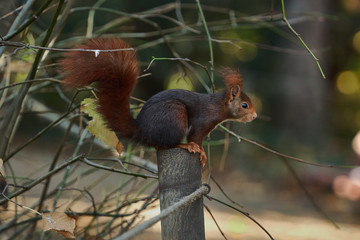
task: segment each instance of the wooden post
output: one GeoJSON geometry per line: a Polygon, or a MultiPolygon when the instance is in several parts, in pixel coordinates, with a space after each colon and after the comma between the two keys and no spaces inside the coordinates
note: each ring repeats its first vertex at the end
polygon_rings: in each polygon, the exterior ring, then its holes
{"type": "MultiPolygon", "coordinates": [[[[182,198],[190,194],[196,190],[201,186],[202,182],[201,183],[202,168],[199,161],[199,154],[190,153],[186,150],[177,148],[161,150],[157,153],[158,170],[159,174],[160,208],[161,210],[165,209],[182,198]]],[[[175,212],[161,221],[161,228],[162,240],[186,240],[190,239],[195,240],[204,240],[205,238],[203,202],[203,198],[199,198],[199,199],[180,209],[175,212]]]]}

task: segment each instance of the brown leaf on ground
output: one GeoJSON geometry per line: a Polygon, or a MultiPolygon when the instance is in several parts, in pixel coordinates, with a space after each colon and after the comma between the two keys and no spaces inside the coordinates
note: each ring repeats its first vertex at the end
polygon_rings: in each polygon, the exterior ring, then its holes
{"type": "Polygon", "coordinates": [[[75,239],[74,231],[76,226],[76,221],[75,219],[68,216],[64,213],[60,212],[54,212],[52,213],[44,213],[42,216],[43,227],[43,231],[55,231],[59,233],[65,237],[71,239],[75,239]]]}

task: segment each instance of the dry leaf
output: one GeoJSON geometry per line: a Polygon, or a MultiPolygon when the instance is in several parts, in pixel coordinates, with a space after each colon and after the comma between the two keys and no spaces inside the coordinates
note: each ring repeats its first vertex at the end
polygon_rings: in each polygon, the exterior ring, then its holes
{"type": "Polygon", "coordinates": [[[81,106],[81,112],[83,112],[89,115],[89,116],[93,119],[88,122],[88,124],[87,128],[89,132],[101,141],[106,144],[116,149],[116,150],[120,155],[122,151],[122,145],[119,141],[114,131],[113,131],[107,127],[104,120],[102,116],[97,110],[98,107],[97,100],[93,98],[87,98],[82,101],[81,106]]]}
{"type": "Polygon", "coordinates": [[[51,213],[46,213],[42,214],[43,230],[44,231],[49,231],[47,230],[55,231],[61,234],[66,238],[75,239],[74,231],[76,226],[76,221],[75,219],[70,217],[64,213],[60,212],[55,212],[51,213]]]}

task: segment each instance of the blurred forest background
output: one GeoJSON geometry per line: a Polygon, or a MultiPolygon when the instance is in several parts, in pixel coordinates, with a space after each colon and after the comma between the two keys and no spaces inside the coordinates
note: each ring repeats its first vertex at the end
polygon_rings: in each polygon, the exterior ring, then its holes
{"type": "MultiPolygon", "coordinates": [[[[285,0],[286,17],[291,25],[318,58],[326,80],[322,75],[317,63],[283,21],[280,0],[257,0],[253,2],[237,0],[202,0],[201,4],[212,40],[214,54],[215,84],[217,91],[224,87],[216,72],[222,65],[238,68],[243,75],[245,92],[252,98],[260,118],[248,124],[228,123],[223,124],[240,136],[253,140],[279,152],[315,163],[339,166],[357,166],[360,161],[360,0],[285,0]]],[[[256,218],[277,239],[360,239],[360,169],[355,167],[343,168],[320,167],[283,159],[252,144],[238,140],[217,127],[204,145],[210,158],[212,174],[226,192],[256,218]],[[341,227],[336,229],[329,219],[341,227]]],[[[38,48],[21,48],[2,42],[0,64],[1,75],[0,90],[1,152],[8,183],[23,185],[47,173],[54,158],[56,164],[80,153],[86,153],[92,157],[112,156],[112,151],[84,131],[86,118],[80,118],[77,109],[61,119],[58,124],[50,125],[91,93],[84,91],[78,94],[74,104],[70,105],[74,92],[64,88],[55,81],[63,78],[57,67],[57,62],[62,56],[62,51],[46,51],[41,60],[35,79],[26,97],[9,142],[5,133],[8,127],[4,119],[13,112],[12,106],[23,85],[7,87],[12,84],[24,82],[31,70],[38,48]]],[[[209,43],[196,1],[159,0],[155,1],[124,0],[70,1],[65,2],[47,46],[53,48],[71,48],[85,39],[98,36],[117,36],[126,40],[136,49],[142,70],[146,69],[153,58],[187,58],[211,69],[209,43]]],[[[93,203],[104,202],[110,192],[122,186],[117,194],[110,196],[111,201],[119,202],[156,192],[157,180],[130,180],[120,173],[110,173],[100,169],[86,175],[82,174],[94,168],[78,163],[55,175],[45,193],[42,183],[14,200],[41,211],[55,208],[70,209],[77,212],[85,211],[93,203]],[[91,201],[83,190],[58,193],[59,186],[79,189],[87,188],[96,199],[91,201]],[[41,193],[45,196],[39,205],[41,193]]],[[[210,88],[209,76],[201,66],[180,60],[155,60],[140,79],[133,96],[144,101],[161,90],[172,88],[184,88],[199,92],[208,92],[210,88]]],[[[10,29],[21,9],[11,12],[31,1],[0,1],[0,34],[3,40],[40,46],[57,8],[58,1],[51,1],[43,14],[27,27],[8,39],[10,29]]],[[[221,206],[205,201],[212,208],[222,229],[229,239],[265,239],[266,235],[245,218],[221,206]]],[[[14,230],[16,223],[8,224],[22,209],[8,202],[8,209],[0,210],[0,220],[4,227],[0,229],[0,236],[13,237],[23,236],[31,229],[33,222],[23,224],[14,230]]],[[[124,143],[125,161],[146,159],[155,163],[156,155],[154,150],[124,143]]],[[[122,224],[98,230],[96,221],[86,221],[89,233],[108,238],[116,227],[126,230],[122,224]]],[[[206,239],[221,239],[221,235],[209,217],[206,221],[206,239]]],[[[32,1],[33,3],[19,25],[32,16],[46,1],[32,1]]],[[[158,226],[147,231],[142,237],[158,239],[158,226]]],[[[220,191],[212,184],[214,196],[223,197],[220,191]]],[[[154,214],[151,209],[146,213],[139,221],[154,214]]],[[[7,193],[17,190],[11,186],[7,193]]],[[[158,205],[152,203],[154,212],[158,205]]],[[[205,178],[209,170],[204,169],[205,178]]],[[[44,238],[54,236],[47,233],[44,238]]]]}

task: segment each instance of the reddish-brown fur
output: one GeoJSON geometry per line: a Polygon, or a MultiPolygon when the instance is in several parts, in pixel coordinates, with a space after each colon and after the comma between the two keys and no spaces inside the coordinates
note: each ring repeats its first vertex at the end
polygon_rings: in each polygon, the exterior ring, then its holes
{"type": "MultiPolygon", "coordinates": [[[[89,52],[79,51],[69,52],[65,54],[65,58],[60,61],[60,67],[66,74],[64,81],[63,79],[64,84],[73,87],[83,87],[97,81],[100,82],[96,86],[99,103],[99,110],[107,122],[110,128],[121,134],[122,137],[132,137],[136,128],[131,126],[135,124],[130,114],[129,105],[129,98],[137,82],[138,72],[138,64],[134,50],[123,50],[125,51],[104,52],[100,52],[98,56],[95,56],[95,52],[89,52]]],[[[76,46],[75,49],[82,49],[104,50],[129,48],[128,44],[120,39],[110,38],[108,39],[99,38],[88,40],[85,44],[76,46]]]]}
{"type": "Polygon", "coordinates": [[[219,71],[219,72],[222,77],[227,89],[229,89],[237,85],[241,87],[240,88],[241,90],[243,87],[243,80],[241,75],[239,71],[237,70],[225,67],[219,71]]]}

